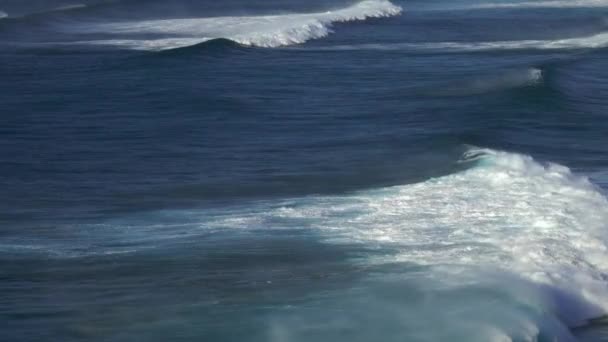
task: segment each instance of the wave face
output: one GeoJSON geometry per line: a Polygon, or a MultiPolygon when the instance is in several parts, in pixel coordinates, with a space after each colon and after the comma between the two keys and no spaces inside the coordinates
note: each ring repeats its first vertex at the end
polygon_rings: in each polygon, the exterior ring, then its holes
{"type": "Polygon", "coordinates": [[[368,18],[376,18],[394,16],[400,14],[403,9],[387,0],[365,0],[347,8],[319,13],[260,16],[235,16],[208,18],[147,20],[134,22],[121,22],[94,24],[89,23],[67,28],[71,31],[75,29],[81,33],[100,33],[118,35],[131,35],[135,34],[150,35],[162,35],[164,38],[148,39],[112,39],[89,41],[80,43],[99,45],[109,45],[142,50],[164,50],[190,46],[214,39],[225,38],[247,46],[274,47],[300,44],[312,39],[326,37],[331,31],[332,23],[364,20],[368,18]]]}
{"type": "MultiPolygon", "coordinates": [[[[422,277],[448,288],[469,287],[504,288],[513,298],[499,310],[507,316],[488,322],[484,310],[496,310],[496,305],[482,305],[472,298],[470,303],[454,305],[453,298],[430,304],[434,309],[429,312],[415,314],[402,307],[398,310],[411,320],[422,321],[444,316],[436,307],[447,310],[468,311],[470,321],[483,336],[484,327],[504,340],[534,340],[546,338],[562,340],[574,340],[567,328],[578,326],[608,310],[608,289],[605,285],[608,269],[605,253],[608,249],[606,226],[608,219],[608,201],[601,191],[585,177],[574,174],[565,166],[552,163],[539,163],[530,156],[487,149],[472,148],[465,153],[461,163],[474,165],[466,171],[414,184],[361,192],[345,197],[317,197],[292,201],[266,213],[255,213],[210,223],[209,227],[227,228],[238,222],[239,227],[272,226],[279,222],[307,222],[330,243],[340,245],[362,244],[396,252],[370,258],[365,262],[373,264],[409,263],[429,266],[432,272],[422,277]],[[522,305],[532,307],[522,311],[522,305]]],[[[455,330],[446,335],[465,333],[452,326],[455,330]]]]}

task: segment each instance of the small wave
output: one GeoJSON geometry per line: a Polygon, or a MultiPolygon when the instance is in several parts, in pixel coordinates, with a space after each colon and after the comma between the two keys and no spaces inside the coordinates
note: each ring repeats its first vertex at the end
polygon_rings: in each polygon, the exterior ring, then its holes
{"type": "Polygon", "coordinates": [[[535,68],[529,68],[520,70],[511,70],[495,75],[491,75],[481,76],[441,88],[435,90],[432,95],[447,96],[462,96],[480,94],[509,89],[539,85],[543,80],[543,73],[541,69],[535,68]]]}
{"type": "Polygon", "coordinates": [[[404,43],[382,44],[337,45],[337,46],[326,47],[306,48],[311,50],[338,51],[373,50],[384,50],[388,51],[397,50],[409,50],[417,52],[478,52],[500,50],[564,50],[587,49],[596,49],[608,47],[608,33],[600,33],[594,35],[583,37],[552,40],[530,40],[508,41],[480,42],[444,42],[422,43],[404,43]]]}
{"type": "Polygon", "coordinates": [[[549,1],[535,1],[513,2],[501,2],[477,4],[467,7],[467,9],[481,9],[504,8],[587,8],[608,7],[608,0],[602,0],[551,0],[549,1]]]}
{"type": "Polygon", "coordinates": [[[8,16],[8,14],[6,12],[0,11],[0,19],[7,18],[8,16]]]}
{"type": "Polygon", "coordinates": [[[200,18],[190,19],[171,19],[130,22],[120,22],[97,24],[81,24],[76,27],[68,25],[67,30],[83,33],[98,33],[120,35],[147,34],[163,36],[156,39],[124,39],[120,38],[82,42],[77,43],[114,46],[142,50],[166,50],[194,45],[214,39],[225,38],[246,46],[271,47],[284,46],[303,43],[309,40],[325,37],[332,32],[331,27],[332,23],[363,20],[370,18],[388,17],[400,14],[403,9],[387,0],[365,0],[347,8],[319,13],[277,15],[269,16],[200,18]]]}
{"type": "Polygon", "coordinates": [[[52,11],[67,11],[71,10],[87,8],[87,5],[85,4],[71,4],[69,5],[65,5],[54,8],[52,11]]]}

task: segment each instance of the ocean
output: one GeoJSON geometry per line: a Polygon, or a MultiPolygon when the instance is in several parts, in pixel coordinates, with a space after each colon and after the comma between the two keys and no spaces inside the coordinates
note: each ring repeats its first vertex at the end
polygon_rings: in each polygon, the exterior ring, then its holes
{"type": "Polygon", "coordinates": [[[0,0],[0,341],[271,341],[608,341],[608,0],[97,0],[0,0]]]}

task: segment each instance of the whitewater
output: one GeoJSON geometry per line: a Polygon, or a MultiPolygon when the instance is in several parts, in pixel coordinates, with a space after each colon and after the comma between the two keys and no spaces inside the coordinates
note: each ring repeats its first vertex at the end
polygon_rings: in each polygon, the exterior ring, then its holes
{"type": "MultiPolygon", "coordinates": [[[[419,183],[361,192],[343,197],[313,197],[272,204],[271,208],[244,216],[231,215],[230,219],[207,223],[208,227],[229,229],[237,221],[240,227],[273,226],[273,222],[295,221],[308,224],[331,244],[347,244],[358,243],[395,252],[365,260],[373,265],[399,263],[430,266],[431,272],[423,276],[429,283],[438,282],[448,289],[463,287],[503,288],[514,299],[501,309],[506,321],[486,321],[483,310],[491,310],[481,303],[478,309],[469,309],[471,321],[492,326],[491,330],[508,340],[534,340],[548,334],[559,340],[575,340],[567,329],[585,325],[588,320],[603,316],[608,310],[608,264],[605,257],[608,250],[606,227],[608,220],[608,201],[602,191],[585,177],[574,174],[566,167],[552,163],[539,163],[529,156],[486,149],[470,148],[460,162],[470,166],[468,170],[419,183]],[[520,303],[542,314],[537,316],[517,308],[513,303],[520,303]],[[544,331],[546,323],[563,327],[553,331],[544,331]]],[[[433,303],[444,308],[439,311],[426,314],[443,316],[442,311],[457,310],[447,298],[445,303],[433,303]]],[[[402,314],[414,317],[414,313],[402,308],[402,314]]],[[[416,321],[435,318],[419,316],[416,321]]]]}

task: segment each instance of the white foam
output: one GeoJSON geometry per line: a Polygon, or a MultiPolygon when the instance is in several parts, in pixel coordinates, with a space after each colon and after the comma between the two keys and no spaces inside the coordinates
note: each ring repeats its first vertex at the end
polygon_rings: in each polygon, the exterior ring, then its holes
{"type": "Polygon", "coordinates": [[[469,51],[500,50],[551,50],[574,49],[588,49],[603,48],[608,46],[608,33],[600,33],[594,35],[582,37],[551,40],[533,40],[511,41],[482,42],[466,43],[449,42],[441,43],[433,43],[421,44],[419,48],[438,49],[446,50],[469,51]]]}
{"type": "Polygon", "coordinates": [[[608,33],[599,33],[589,36],[550,40],[524,40],[502,41],[474,42],[440,42],[418,43],[367,44],[353,45],[340,45],[328,47],[313,48],[319,50],[333,50],[338,51],[361,50],[409,50],[421,52],[433,51],[450,52],[469,52],[503,50],[562,50],[585,49],[595,49],[608,47],[608,33]]]}
{"type": "Polygon", "coordinates": [[[505,8],[589,8],[608,7],[608,0],[551,0],[549,1],[537,1],[493,2],[472,5],[466,8],[473,9],[505,8]]]}
{"type": "Polygon", "coordinates": [[[78,26],[78,31],[84,33],[106,33],[118,35],[147,34],[158,34],[164,37],[155,39],[126,39],[120,38],[86,42],[90,44],[111,45],[144,50],[161,50],[189,46],[213,39],[222,38],[229,39],[244,45],[264,47],[276,47],[303,43],[309,40],[327,36],[331,31],[332,23],[361,20],[398,15],[403,9],[387,0],[365,0],[343,9],[318,13],[277,15],[267,16],[253,16],[152,20],[129,22],[120,22],[96,24],[89,23],[78,26]]]}
{"type": "Polygon", "coordinates": [[[2,11],[0,11],[0,19],[2,19],[8,17],[8,14],[2,11]]]}

